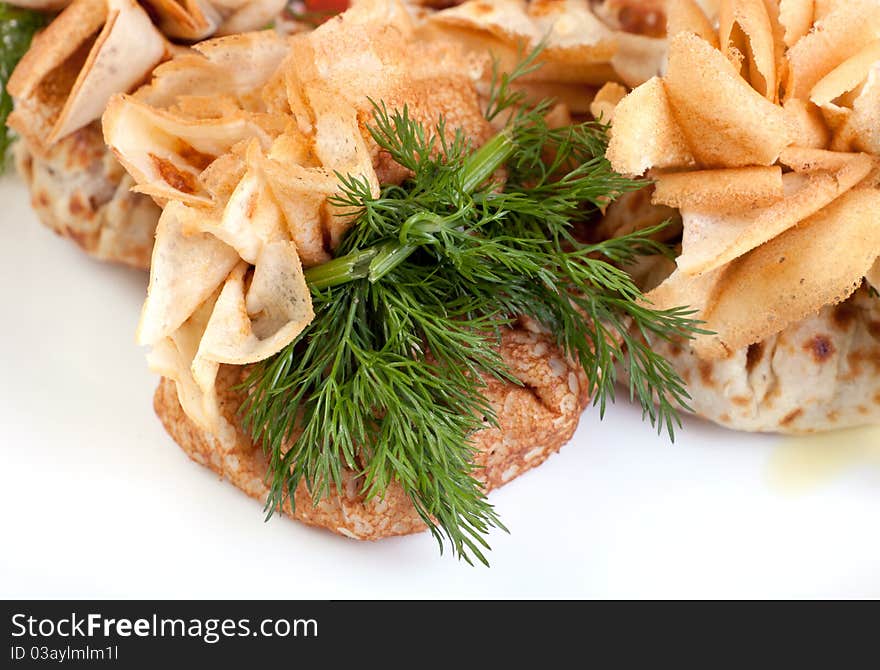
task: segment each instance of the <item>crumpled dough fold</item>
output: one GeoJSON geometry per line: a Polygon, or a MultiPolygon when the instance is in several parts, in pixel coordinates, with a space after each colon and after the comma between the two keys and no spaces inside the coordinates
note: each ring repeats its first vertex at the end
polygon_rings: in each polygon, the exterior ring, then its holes
{"type": "Polygon", "coordinates": [[[760,0],[722,0],[716,31],[694,2],[679,0],[670,4],[669,62],[667,72],[640,85],[615,105],[610,91],[603,97],[602,110],[613,119],[607,157],[616,171],[647,176],[655,180],[654,203],[677,208],[682,220],[682,244],[675,271],[646,297],[657,304],[670,307],[692,305],[716,335],[699,335],[692,344],[700,358],[717,358],[765,339],[825,306],[843,301],[859,287],[880,254],[878,210],[880,191],[880,3],[864,1],[824,3],[806,11],[794,2],[771,3],[760,0]]]}
{"type": "MultiPolygon", "coordinates": [[[[31,47],[16,67],[8,83],[8,91],[15,101],[15,108],[7,123],[27,139],[33,150],[45,151],[60,140],[101,117],[111,96],[129,91],[145,80],[158,64],[185,49],[168,41],[166,37],[190,41],[201,40],[216,34],[228,34],[266,28],[284,7],[285,0],[145,0],[141,3],[131,0],[75,0],[71,2],[18,0],[12,4],[38,9],[66,8],[35,38],[31,47]]],[[[261,53],[255,53],[253,59],[241,62],[239,68],[225,67],[225,75],[233,79],[247,79],[250,72],[259,71],[261,53]]]]}
{"type": "Polygon", "coordinates": [[[132,95],[119,95],[110,102],[103,120],[107,142],[134,178],[139,192],[151,194],[164,209],[157,231],[149,288],[138,332],[138,342],[152,347],[151,365],[177,382],[181,405],[193,420],[209,431],[219,430],[215,380],[219,364],[246,365],[267,359],[294,341],[314,317],[303,268],[327,261],[357,212],[342,210],[331,199],[341,189],[338,173],[360,179],[378,196],[380,182],[402,181],[406,173],[385,158],[366,128],[374,99],[397,111],[407,105],[411,117],[431,130],[441,115],[447,118],[450,133],[460,127],[469,141],[478,146],[491,134],[466,61],[457,46],[446,44],[416,45],[411,19],[401,4],[387,0],[366,0],[312,32],[282,42],[271,32],[216,39],[157,68],[152,83],[132,95]],[[248,69],[248,55],[253,53],[254,67],[248,69]],[[231,65],[229,77],[218,76],[231,65]]]}
{"type": "Polygon", "coordinates": [[[167,43],[141,6],[133,0],[77,0],[41,33],[36,36],[31,47],[14,70],[7,87],[16,104],[15,111],[8,117],[8,125],[23,135],[35,146],[46,147],[100,117],[112,94],[129,90],[144,78],[167,55],[167,43]],[[138,49],[129,48],[137,43],[138,49]]]}

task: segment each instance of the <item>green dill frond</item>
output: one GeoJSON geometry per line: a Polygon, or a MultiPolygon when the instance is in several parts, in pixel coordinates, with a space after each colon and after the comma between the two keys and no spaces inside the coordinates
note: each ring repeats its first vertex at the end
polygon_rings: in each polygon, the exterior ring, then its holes
{"type": "Polygon", "coordinates": [[[550,129],[543,118],[549,104],[526,109],[510,84],[535,66],[536,51],[514,73],[495,82],[487,116],[510,110],[508,126],[474,152],[460,132],[449,134],[442,119],[430,130],[413,121],[407,109],[389,111],[381,101],[374,103],[373,140],[413,175],[402,184],[386,186],[374,197],[365,179],[340,174],[341,192],[332,202],[360,212],[330,262],[306,271],[315,310],[314,322],[280,354],[255,366],[244,385],[249,392],[242,408],[244,426],[268,454],[271,491],[267,507],[269,514],[294,499],[294,492],[303,482],[316,500],[342,488],[345,469],[361,477],[366,498],[381,497],[393,486],[401,487],[441,545],[448,541],[457,557],[485,562],[486,534],[493,527],[504,528],[475,477],[473,433],[497,422],[483,392],[486,379],[493,377],[519,384],[497,352],[501,331],[525,315],[546,326],[564,351],[583,366],[600,412],[614,399],[615,363],[623,361],[629,372],[631,397],[639,402],[652,425],[673,435],[678,410],[689,400],[683,383],[669,364],[643,342],[650,338],[688,338],[700,329],[687,310],[653,310],[621,266],[642,254],[669,253],[651,237],[659,227],[591,245],[580,242],[573,233],[575,224],[592,222],[599,208],[625,192],[645,185],[615,174],[604,157],[608,128],[595,122],[550,129]],[[504,165],[508,178],[502,186],[492,176],[504,165]]]}
{"type": "Polygon", "coordinates": [[[520,51],[517,64],[509,73],[499,71],[498,59],[493,58],[492,65],[492,73],[488,97],[489,101],[485,113],[487,120],[492,121],[501,114],[508,111],[515,111],[524,108],[525,94],[513,88],[514,82],[536,71],[541,67],[540,56],[546,47],[547,38],[543,38],[541,42],[527,53],[520,51]]]}

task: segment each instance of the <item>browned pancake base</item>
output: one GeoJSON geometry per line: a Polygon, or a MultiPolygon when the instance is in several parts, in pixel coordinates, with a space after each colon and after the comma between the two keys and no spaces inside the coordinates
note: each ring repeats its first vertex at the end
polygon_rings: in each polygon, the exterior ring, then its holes
{"type": "MultiPolygon", "coordinates": [[[[588,401],[587,382],[582,370],[564,357],[546,335],[519,328],[504,332],[500,351],[523,387],[490,379],[485,393],[498,415],[500,427],[481,430],[473,437],[479,452],[476,461],[481,468],[477,475],[489,491],[503,485],[524,472],[540,464],[569,440],[577,427],[580,415],[588,401]]],[[[211,469],[252,497],[264,502],[269,491],[265,481],[267,465],[263,451],[244,434],[236,417],[243,395],[232,388],[241,380],[241,368],[226,366],[221,368],[217,383],[222,415],[228,424],[216,437],[199,428],[184,413],[178,401],[174,382],[163,377],[155,394],[154,407],[167,431],[193,460],[211,469]]],[[[352,538],[370,540],[422,531],[426,528],[401,488],[394,484],[382,499],[365,500],[360,491],[362,482],[351,472],[345,472],[343,494],[332,494],[315,505],[303,484],[296,490],[294,511],[287,505],[283,512],[309,525],[321,527],[352,538]]]]}

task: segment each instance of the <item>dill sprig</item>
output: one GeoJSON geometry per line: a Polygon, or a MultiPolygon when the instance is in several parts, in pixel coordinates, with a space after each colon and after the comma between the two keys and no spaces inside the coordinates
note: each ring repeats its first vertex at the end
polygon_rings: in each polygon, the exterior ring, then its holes
{"type": "Polygon", "coordinates": [[[509,114],[506,128],[474,152],[460,131],[449,132],[442,117],[430,132],[410,117],[407,108],[394,112],[375,102],[370,132],[378,145],[413,175],[402,184],[385,186],[376,198],[363,178],[338,174],[343,189],[333,204],[360,212],[331,261],[305,272],[313,295],[315,318],[299,337],[276,356],[255,366],[244,385],[249,392],[242,408],[245,427],[269,456],[269,515],[289,501],[303,481],[316,501],[342,487],[343,468],[359,474],[366,497],[382,496],[394,482],[400,485],[443,548],[445,539],[459,558],[485,562],[486,532],[502,525],[475,476],[473,433],[498,422],[482,391],[490,376],[519,384],[497,352],[501,330],[525,315],[548,327],[563,350],[583,365],[601,411],[614,396],[614,361],[623,360],[629,369],[630,395],[639,401],[651,423],[673,434],[677,408],[688,400],[684,385],[670,365],[633,333],[669,339],[690,336],[699,328],[685,309],[653,311],[620,265],[641,254],[667,253],[651,236],[656,228],[596,244],[583,244],[573,235],[573,225],[594,218],[598,207],[623,192],[644,186],[614,173],[604,156],[608,128],[595,122],[550,129],[544,119],[549,102],[528,109],[510,84],[534,64],[527,58],[520,67],[495,85],[488,115],[509,114]],[[508,175],[502,184],[494,176],[502,166],[508,175]]]}
{"type": "Polygon", "coordinates": [[[6,90],[6,85],[14,69],[27,50],[36,31],[46,23],[45,15],[32,11],[13,7],[4,3],[0,3],[0,175],[4,171],[9,147],[12,141],[11,131],[6,127],[6,120],[13,108],[13,102],[6,90]]]}

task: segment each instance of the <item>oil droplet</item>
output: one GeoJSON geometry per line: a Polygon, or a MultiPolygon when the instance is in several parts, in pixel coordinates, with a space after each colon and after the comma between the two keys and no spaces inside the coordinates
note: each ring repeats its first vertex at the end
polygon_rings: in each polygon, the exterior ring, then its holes
{"type": "Polygon", "coordinates": [[[811,435],[787,437],[781,440],[768,462],[768,478],[772,487],[790,494],[803,494],[830,483],[853,470],[866,467],[880,468],[880,426],[870,426],[811,435]]]}

